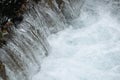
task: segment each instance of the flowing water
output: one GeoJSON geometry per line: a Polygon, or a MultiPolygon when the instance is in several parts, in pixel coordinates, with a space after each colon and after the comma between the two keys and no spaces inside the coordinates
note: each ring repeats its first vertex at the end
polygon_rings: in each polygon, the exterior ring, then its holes
{"type": "Polygon", "coordinates": [[[6,73],[8,77],[8,80],[67,80],[65,79],[74,80],[119,80],[120,78],[120,50],[119,43],[120,45],[120,30],[119,25],[120,27],[119,21],[120,17],[119,16],[120,4],[119,0],[63,0],[64,3],[61,5],[62,9],[59,9],[57,4],[55,0],[53,0],[53,6],[48,5],[42,0],[38,5],[34,5],[30,4],[31,5],[30,9],[24,16],[24,21],[19,25],[17,29],[14,29],[14,33],[13,38],[9,41],[7,45],[0,49],[0,60],[5,63],[6,69],[6,73]]]}
{"type": "Polygon", "coordinates": [[[81,15],[72,21],[71,20],[71,25],[66,29],[55,34],[51,35],[48,37],[48,41],[51,47],[50,55],[46,58],[43,60],[40,72],[34,76],[32,80],[119,80],[120,78],[120,34],[120,26],[119,22],[118,17],[115,16],[112,11],[112,8],[110,8],[111,4],[113,6],[114,5],[107,2],[103,4],[99,1],[94,2],[90,0],[87,1],[81,10],[81,15]]]}

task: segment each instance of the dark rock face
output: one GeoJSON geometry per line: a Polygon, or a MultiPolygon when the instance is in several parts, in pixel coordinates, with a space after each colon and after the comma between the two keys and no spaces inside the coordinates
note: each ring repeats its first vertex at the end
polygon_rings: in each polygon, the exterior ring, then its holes
{"type": "Polygon", "coordinates": [[[7,80],[6,71],[5,70],[5,66],[0,60],[0,76],[3,80],[7,80]]]}
{"type": "MultiPolygon", "coordinates": [[[[1,8],[0,15],[0,25],[5,22],[9,19],[11,19],[17,16],[18,16],[24,12],[26,3],[29,1],[31,0],[28,0],[1,0],[0,3],[0,10],[1,8]]],[[[63,3],[63,0],[56,0],[57,3],[59,8],[60,8],[62,3],[63,3]]],[[[47,0],[45,1],[49,4],[47,5],[53,6],[53,0],[47,0]]],[[[41,1],[42,0],[32,0],[33,1],[37,3],[41,1]]]]}
{"type": "Polygon", "coordinates": [[[27,4],[27,0],[4,0],[0,1],[0,10],[1,8],[0,15],[0,35],[1,33],[0,42],[0,47],[3,47],[1,46],[5,44],[3,43],[7,41],[3,38],[5,38],[4,33],[8,35],[10,34],[10,26],[13,26],[13,24],[16,28],[17,24],[20,24],[18,23],[22,22],[23,18],[22,14],[27,10],[26,6],[27,4]]]}
{"type": "Polygon", "coordinates": [[[62,0],[56,0],[56,4],[57,3],[59,8],[61,8],[61,5],[65,2],[62,0]]]}
{"type": "Polygon", "coordinates": [[[37,3],[42,0],[32,0],[35,1],[37,3]]]}
{"type": "Polygon", "coordinates": [[[12,18],[18,15],[18,11],[20,10],[22,5],[27,1],[25,0],[3,0],[1,1],[0,2],[0,10],[1,8],[0,15],[0,24],[1,24],[10,18],[12,18]]]}

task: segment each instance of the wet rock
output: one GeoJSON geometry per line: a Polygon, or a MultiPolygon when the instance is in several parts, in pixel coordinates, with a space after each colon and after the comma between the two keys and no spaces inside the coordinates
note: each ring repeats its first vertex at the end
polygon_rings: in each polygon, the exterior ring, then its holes
{"type": "Polygon", "coordinates": [[[6,71],[5,70],[5,66],[0,60],[0,76],[3,80],[7,80],[6,71]]]}
{"type": "Polygon", "coordinates": [[[64,1],[62,0],[56,0],[56,4],[57,3],[59,8],[61,9],[61,5],[62,5],[64,1]]]}

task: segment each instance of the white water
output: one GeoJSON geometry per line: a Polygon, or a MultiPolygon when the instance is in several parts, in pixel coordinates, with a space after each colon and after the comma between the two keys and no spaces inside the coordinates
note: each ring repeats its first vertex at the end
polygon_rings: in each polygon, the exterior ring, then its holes
{"type": "Polygon", "coordinates": [[[93,11],[90,9],[86,11],[84,11],[86,8],[82,10],[81,15],[81,16],[72,21],[71,20],[71,24],[70,28],[66,29],[55,34],[49,36],[48,39],[49,44],[50,42],[51,47],[51,51],[49,56],[45,58],[43,62],[42,61],[41,71],[36,74],[32,79],[33,80],[119,80],[120,78],[120,31],[120,25],[117,20],[115,16],[113,17],[111,13],[108,11],[106,11],[105,6],[95,8],[92,4],[93,9],[98,9],[93,11]],[[92,12],[88,12],[91,10],[92,12]]]}

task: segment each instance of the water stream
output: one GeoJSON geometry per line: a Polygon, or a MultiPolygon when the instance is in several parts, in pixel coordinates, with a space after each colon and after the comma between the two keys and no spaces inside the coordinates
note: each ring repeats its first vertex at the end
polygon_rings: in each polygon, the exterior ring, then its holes
{"type": "Polygon", "coordinates": [[[120,62],[119,64],[120,57],[120,53],[119,55],[120,50],[119,43],[120,38],[119,33],[120,35],[119,12],[120,7],[119,4],[119,0],[67,0],[63,0],[63,5],[62,3],[61,10],[55,0],[52,1],[52,7],[45,2],[45,0],[41,0],[41,2],[37,5],[30,4],[30,10],[25,13],[23,22],[19,25],[17,29],[14,28],[13,37],[8,43],[7,45],[0,49],[0,60],[5,63],[6,69],[6,73],[9,80],[67,80],[65,79],[74,80],[119,80],[120,76],[120,62]]]}
{"type": "Polygon", "coordinates": [[[113,13],[113,6],[117,5],[111,2],[113,1],[109,2],[100,1],[90,0],[86,1],[86,2],[81,10],[81,12],[80,16],[70,22],[69,28],[66,29],[55,34],[50,35],[47,39],[51,47],[50,54],[50,55],[43,60],[41,68],[41,71],[34,76],[32,80],[119,80],[120,78],[120,51],[120,26],[118,16],[115,16],[115,13],[113,13]],[[112,4],[112,9],[111,7],[112,4]]]}

